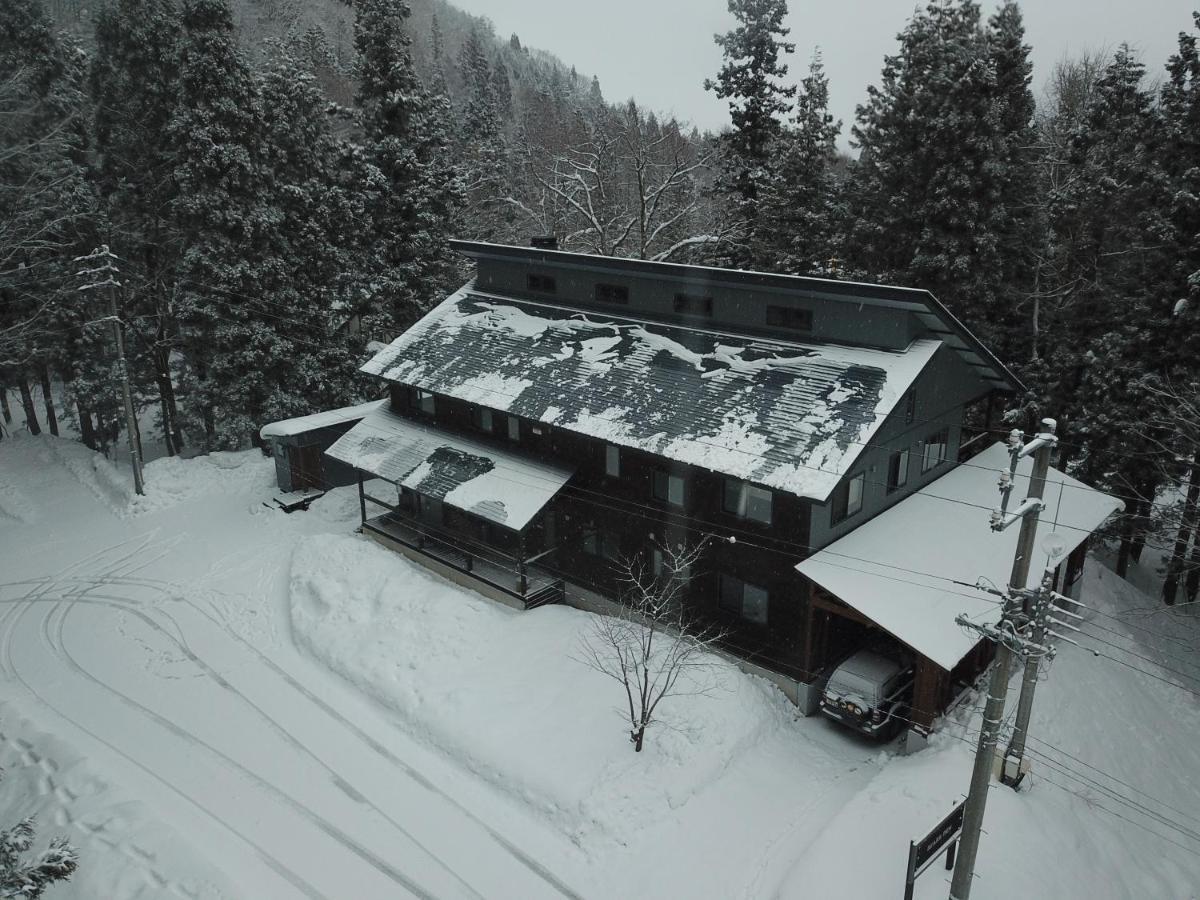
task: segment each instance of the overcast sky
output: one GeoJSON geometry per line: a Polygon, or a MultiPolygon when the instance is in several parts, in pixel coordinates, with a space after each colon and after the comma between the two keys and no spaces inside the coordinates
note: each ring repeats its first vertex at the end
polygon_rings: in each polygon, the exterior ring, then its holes
{"type": "MultiPolygon", "coordinates": [[[[490,18],[502,38],[516,31],[522,43],[550,51],[581,71],[599,76],[605,97],[612,103],[632,96],[649,108],[669,113],[707,129],[719,129],[728,123],[727,108],[702,86],[704,79],[717,73],[721,54],[711,38],[733,26],[724,0],[453,0],[461,9],[490,18]]],[[[843,122],[842,146],[846,146],[856,105],[864,100],[867,85],[878,81],[884,55],[895,51],[896,37],[917,5],[911,0],[790,0],[788,23],[797,50],[790,61],[789,79],[802,79],[814,48],[820,47],[830,81],[831,109],[843,122]]],[[[1140,51],[1152,77],[1157,77],[1176,44],[1178,32],[1191,27],[1191,10],[1200,6],[1200,0],[1030,0],[1023,4],[1028,42],[1033,48],[1035,91],[1056,61],[1085,49],[1113,47],[1125,40],[1140,51]]],[[[984,14],[990,14],[998,3],[984,0],[984,14]]]]}

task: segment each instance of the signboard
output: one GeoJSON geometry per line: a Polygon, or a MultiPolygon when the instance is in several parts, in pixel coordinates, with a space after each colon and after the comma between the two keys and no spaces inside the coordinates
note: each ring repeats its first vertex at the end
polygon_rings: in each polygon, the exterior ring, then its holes
{"type": "Polygon", "coordinates": [[[916,842],[910,842],[909,858],[906,875],[905,892],[905,900],[912,900],[915,880],[943,850],[948,848],[946,864],[946,870],[953,870],[956,845],[962,829],[966,800],[957,805],[943,820],[924,837],[916,842]]]}

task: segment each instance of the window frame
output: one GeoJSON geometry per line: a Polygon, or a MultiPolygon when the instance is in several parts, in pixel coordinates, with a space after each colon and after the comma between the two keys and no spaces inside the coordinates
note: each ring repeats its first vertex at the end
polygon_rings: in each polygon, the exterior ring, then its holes
{"type": "Polygon", "coordinates": [[[722,511],[744,520],[770,526],[773,521],[773,491],[763,488],[740,479],[725,478],[722,495],[722,511]],[[766,516],[752,514],[751,500],[757,496],[761,502],[765,496],[766,516]]]}
{"type": "Polygon", "coordinates": [[[686,488],[683,476],[662,468],[655,468],[652,474],[652,495],[656,500],[677,508],[683,508],[686,503],[686,488]],[[672,499],[673,488],[678,487],[678,500],[672,499]],[[660,484],[663,488],[660,494],[660,484]]]}
{"type": "Polygon", "coordinates": [[[508,440],[515,443],[519,443],[521,439],[521,422],[519,418],[511,414],[507,414],[506,435],[508,440]]]}
{"type": "Polygon", "coordinates": [[[713,315],[713,297],[709,295],[702,295],[683,292],[676,292],[673,299],[673,310],[676,315],[704,317],[710,319],[713,315]]]}
{"type": "Polygon", "coordinates": [[[534,293],[553,294],[557,294],[557,286],[555,276],[536,272],[528,272],[526,282],[527,290],[534,293]]]}
{"type": "Polygon", "coordinates": [[[617,305],[628,305],[630,298],[630,291],[628,286],[610,283],[599,282],[594,285],[594,301],[598,303],[617,305]]]}
{"type": "Polygon", "coordinates": [[[719,572],[718,577],[718,588],[717,593],[718,609],[726,613],[737,616],[745,622],[765,627],[769,622],[770,590],[764,586],[747,581],[741,577],[728,572],[719,572]],[[747,605],[747,589],[756,593],[752,608],[747,605]]]}
{"type": "Polygon", "coordinates": [[[478,430],[487,434],[493,434],[495,429],[495,415],[490,408],[479,406],[472,407],[472,425],[478,430]]]}
{"type": "Polygon", "coordinates": [[[937,468],[947,461],[949,445],[949,426],[940,429],[925,440],[922,447],[922,465],[921,474],[923,475],[937,468]],[[930,450],[936,447],[940,447],[940,452],[936,459],[931,459],[930,450]]]}
{"type": "Polygon", "coordinates": [[[410,407],[420,415],[433,418],[436,414],[436,396],[433,392],[412,386],[410,396],[410,407]]]}
{"type": "Polygon", "coordinates": [[[813,310],[772,304],[766,307],[765,315],[767,327],[782,328],[793,331],[810,333],[813,329],[813,310]]]}
{"type": "Polygon", "coordinates": [[[860,472],[843,480],[836,488],[830,502],[831,525],[836,525],[851,518],[861,512],[864,505],[865,483],[865,472],[860,472]],[[851,492],[857,492],[857,500],[855,505],[851,503],[851,492]]]}
{"type": "Polygon", "coordinates": [[[604,453],[604,470],[606,477],[613,478],[621,478],[621,455],[620,448],[616,445],[606,443],[604,453]]]}
{"type": "Polygon", "coordinates": [[[909,478],[909,469],[911,461],[910,449],[906,447],[895,451],[889,455],[886,491],[889,495],[906,486],[909,478]]]}

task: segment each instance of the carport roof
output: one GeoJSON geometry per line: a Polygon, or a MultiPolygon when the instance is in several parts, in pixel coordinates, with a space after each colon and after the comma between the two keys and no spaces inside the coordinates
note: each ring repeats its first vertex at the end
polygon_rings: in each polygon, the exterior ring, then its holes
{"type": "MultiPolygon", "coordinates": [[[[996,473],[1009,465],[1007,447],[999,442],[800,563],[796,568],[805,576],[944,669],[951,670],[977,643],[979,636],[954,622],[959,613],[981,621],[997,621],[999,608],[995,595],[971,587],[977,583],[1004,589],[1010,575],[1020,529],[1015,525],[1002,532],[991,531],[988,512],[998,504],[996,473]]],[[[1036,551],[1027,586],[1037,586],[1047,564],[1055,565],[1088,537],[1121,503],[1058,471],[1050,469],[1044,494],[1046,504],[1034,541],[1036,551]],[[1062,538],[1063,555],[1052,561],[1041,548],[1043,537],[1053,532],[1062,538]]],[[[1019,464],[1011,504],[1014,509],[1027,494],[1033,460],[1026,458],[1019,464]]]]}

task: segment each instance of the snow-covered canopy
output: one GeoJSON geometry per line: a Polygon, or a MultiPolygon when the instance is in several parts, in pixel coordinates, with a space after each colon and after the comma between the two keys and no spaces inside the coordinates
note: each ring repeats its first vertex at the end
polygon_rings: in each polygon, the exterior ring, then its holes
{"type": "Polygon", "coordinates": [[[514,530],[521,531],[571,477],[574,468],[554,465],[406,419],[381,406],[373,411],[325,451],[329,456],[369,473],[514,530]]]}
{"type": "Polygon", "coordinates": [[[456,292],[362,367],[364,372],[632,448],[813,499],[824,501],[942,343],[923,338],[901,351],[774,340],[644,321],[479,293],[468,286],[456,292]]]}
{"type": "Polygon", "coordinates": [[[335,409],[266,424],[260,430],[260,438],[293,436],[329,426],[360,420],[369,413],[385,404],[387,400],[378,400],[362,404],[335,409]]]}
{"type": "MultiPolygon", "coordinates": [[[[962,613],[980,621],[997,621],[999,609],[994,595],[965,586],[981,583],[1002,589],[1008,584],[1020,529],[1017,523],[1000,533],[990,530],[989,511],[1000,503],[996,475],[1010,463],[1006,446],[999,442],[797,565],[799,572],[944,669],[952,669],[975,644],[979,636],[957,625],[954,618],[962,613]]],[[[1048,475],[1028,586],[1037,587],[1047,564],[1055,565],[1088,537],[1121,503],[1052,468],[1048,475]],[[1053,560],[1042,546],[1045,536],[1053,533],[1061,538],[1062,553],[1053,560]]],[[[1009,507],[1014,510],[1027,495],[1032,458],[1020,462],[1009,507]]]]}

